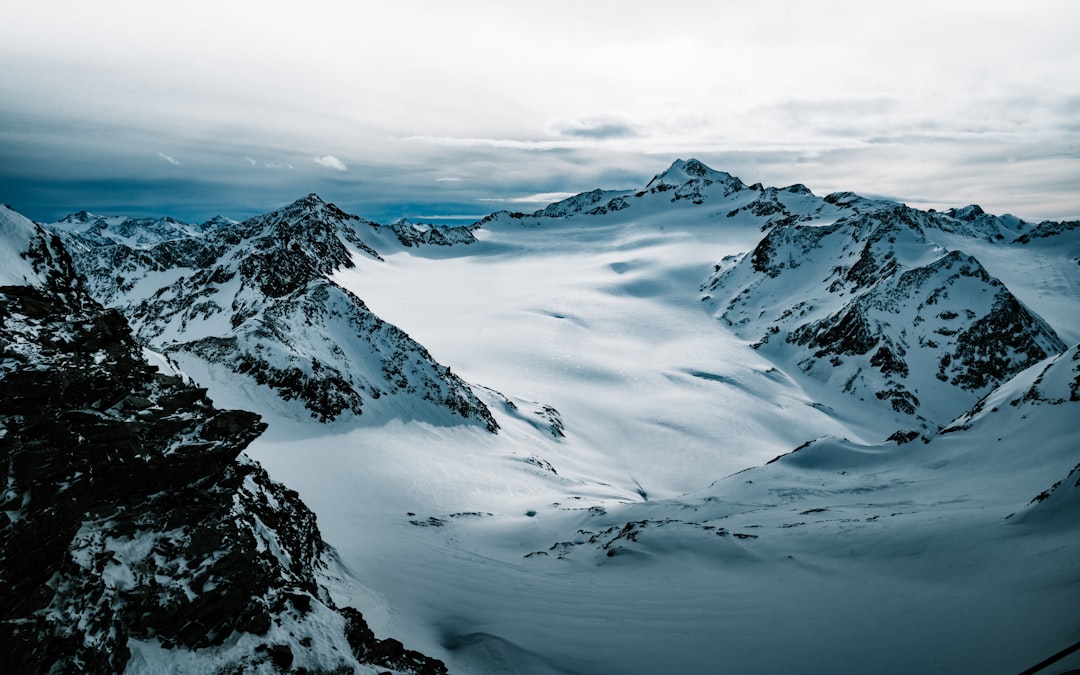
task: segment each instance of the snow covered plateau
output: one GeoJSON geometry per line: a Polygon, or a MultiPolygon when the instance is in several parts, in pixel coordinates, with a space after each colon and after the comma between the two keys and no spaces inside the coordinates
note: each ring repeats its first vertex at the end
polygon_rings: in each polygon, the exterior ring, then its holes
{"type": "MultiPolygon", "coordinates": [[[[693,159],[678,161],[638,190],[585,192],[530,214],[498,212],[466,227],[370,222],[311,195],[242,223],[222,217],[200,224],[79,213],[42,225],[0,206],[0,449],[8,469],[3,498],[0,645],[26,672],[775,673],[1018,673],[1080,640],[1080,221],[1034,223],[969,206],[936,213],[844,192],[819,197],[803,186],[753,186],[693,159]]],[[[1080,669],[1077,653],[1040,672],[1080,669]]]]}

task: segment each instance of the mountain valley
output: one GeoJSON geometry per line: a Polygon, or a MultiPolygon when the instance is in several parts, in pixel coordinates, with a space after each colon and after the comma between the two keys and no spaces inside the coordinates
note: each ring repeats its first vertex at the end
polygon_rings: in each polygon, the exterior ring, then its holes
{"type": "MultiPolygon", "coordinates": [[[[804,186],[754,186],[693,159],[677,161],[639,189],[585,192],[531,213],[500,211],[465,227],[366,221],[312,195],[242,223],[222,216],[201,224],[78,213],[39,225],[3,207],[1,449],[8,464],[1,578],[8,587],[3,641],[28,672],[48,672],[53,662],[96,672],[435,672],[470,673],[838,672],[1019,672],[1080,640],[1080,423],[1080,221],[1034,223],[971,206],[936,212],[845,192],[818,197],[804,186]]],[[[1080,667],[1075,654],[1056,668],[1080,667]]]]}

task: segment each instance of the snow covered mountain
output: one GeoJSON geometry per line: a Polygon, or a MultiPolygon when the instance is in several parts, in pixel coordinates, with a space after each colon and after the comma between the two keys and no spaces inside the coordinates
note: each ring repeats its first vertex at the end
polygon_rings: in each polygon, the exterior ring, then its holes
{"type": "MultiPolygon", "coordinates": [[[[76,265],[99,300],[126,313],[141,341],[177,360],[185,370],[214,373],[210,377],[244,376],[236,380],[269,387],[286,401],[299,401],[316,420],[331,421],[345,414],[360,416],[374,400],[381,415],[452,423],[458,419],[496,429],[492,416],[466,385],[404,333],[373,315],[359,298],[326,278],[336,269],[353,265],[347,244],[375,258],[379,255],[359,238],[364,229],[379,233],[380,227],[344,213],[312,194],[278,211],[243,222],[212,221],[196,228],[169,221],[148,222],[137,241],[131,234],[134,221],[75,214],[52,226],[76,252],[76,265]]],[[[422,231],[399,223],[390,230],[405,247],[428,242],[422,231]]]]}
{"type": "MultiPolygon", "coordinates": [[[[695,160],[680,160],[636,190],[592,190],[529,213],[498,212],[468,227],[442,228],[403,220],[385,226],[350,215],[313,195],[242,224],[222,217],[201,225],[76,214],[47,227],[61,237],[94,298],[125,315],[146,355],[198,382],[219,405],[256,410],[268,426],[247,451],[308,504],[344,567],[364,579],[364,588],[325,580],[332,558],[314,576],[327,612],[355,605],[376,633],[394,635],[460,673],[743,672],[1018,672],[1077,640],[1080,473],[1080,226],[990,215],[975,205],[937,213],[844,192],[819,197],[804,186],[753,186],[695,160]]],[[[179,662],[138,636],[127,643],[149,665],[179,662]]],[[[17,255],[7,264],[13,282],[48,279],[17,255]]],[[[304,644],[287,642],[299,668],[304,644]]],[[[340,645],[337,630],[312,644],[340,645]]]]}
{"type": "Polygon", "coordinates": [[[924,428],[943,426],[992,388],[1027,367],[1061,351],[1066,347],[1050,326],[1029,310],[973,257],[959,250],[948,250],[933,240],[935,230],[952,230],[952,218],[920,212],[902,205],[886,205],[843,216],[823,225],[812,221],[774,226],[750,253],[721,262],[705,287],[718,317],[761,351],[857,398],[885,400],[896,412],[912,416],[924,428]]]}
{"type": "Polygon", "coordinates": [[[85,292],[58,238],[5,207],[0,207],[0,243],[9,260],[0,282],[0,342],[2,346],[0,454],[7,469],[0,534],[0,582],[4,587],[0,631],[5,668],[11,672],[157,672],[179,666],[185,673],[301,668],[311,671],[396,669],[405,672],[446,672],[441,663],[404,649],[397,641],[376,639],[357,609],[335,605],[328,583],[339,568],[332,550],[323,542],[313,515],[293,491],[273,481],[258,464],[238,453],[267,427],[254,413],[214,409],[204,390],[146,363],[158,357],[137,346],[121,313],[104,309],[85,292]]]}

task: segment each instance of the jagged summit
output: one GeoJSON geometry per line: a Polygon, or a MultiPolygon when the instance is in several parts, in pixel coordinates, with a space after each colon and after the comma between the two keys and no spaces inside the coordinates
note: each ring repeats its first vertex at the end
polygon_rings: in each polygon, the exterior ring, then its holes
{"type": "Polygon", "coordinates": [[[240,222],[220,214],[218,214],[209,219],[198,226],[203,230],[226,226],[235,226],[240,222]]]}
{"type": "Polygon", "coordinates": [[[724,180],[734,178],[729,173],[713,169],[694,157],[687,160],[676,159],[669,168],[653,177],[646,188],[658,182],[668,182],[676,184],[699,178],[708,178],[714,180],[724,180]]]}
{"type": "MultiPolygon", "coordinates": [[[[133,237],[104,237],[60,222],[56,227],[74,246],[84,249],[77,262],[98,298],[128,314],[141,341],[194,367],[225,370],[249,386],[270,388],[281,400],[298,402],[315,419],[326,422],[345,416],[388,418],[403,416],[447,424],[479,424],[493,431],[498,428],[486,407],[475,397],[468,385],[432,359],[426,350],[401,331],[375,316],[362,300],[330,280],[336,271],[352,267],[355,253],[381,259],[363,240],[377,227],[310,194],[278,210],[233,224],[227,222],[148,245],[133,243],[133,237]]],[[[437,231],[425,232],[410,226],[390,229],[405,247],[448,238],[437,231]]]]}
{"type": "Polygon", "coordinates": [[[972,204],[964,207],[956,208],[952,208],[946,211],[949,216],[958,220],[969,221],[974,221],[980,216],[984,215],[985,213],[981,206],[972,204]]]}
{"type": "Polygon", "coordinates": [[[313,209],[320,209],[330,205],[316,193],[312,192],[301,198],[296,200],[282,209],[287,212],[293,210],[302,208],[313,209]]]}
{"type": "Polygon", "coordinates": [[[344,212],[334,204],[326,202],[317,193],[311,193],[281,208],[261,216],[257,216],[244,222],[249,222],[257,220],[268,221],[295,221],[300,220],[310,224],[323,223],[329,226],[335,226],[347,221],[360,221],[361,219],[354,215],[344,212]]]}
{"type": "Polygon", "coordinates": [[[622,196],[628,193],[624,191],[608,191],[597,189],[591,191],[578,194],[551,204],[544,208],[534,212],[532,216],[538,218],[542,217],[557,218],[570,216],[580,213],[585,213],[589,215],[597,215],[622,208],[625,201],[622,196]],[[606,206],[602,202],[607,202],[606,206]]]}
{"type": "Polygon", "coordinates": [[[653,177],[644,189],[651,192],[672,190],[691,184],[699,186],[706,186],[716,183],[722,183],[728,191],[736,191],[748,188],[740,179],[726,172],[714,170],[697,159],[692,158],[688,160],[678,159],[665,171],[653,177]]]}
{"type": "Polygon", "coordinates": [[[744,192],[761,192],[761,185],[748,187],[739,179],[725,172],[714,170],[694,158],[687,160],[678,159],[665,171],[654,176],[642,190],[609,190],[597,189],[577,194],[549,205],[530,214],[499,212],[490,215],[478,222],[483,225],[508,218],[519,220],[526,217],[539,218],[565,218],[579,215],[602,216],[625,210],[639,204],[643,197],[645,202],[651,202],[654,195],[671,192],[670,202],[684,201],[697,205],[704,203],[706,199],[725,199],[744,192]]]}
{"type": "Polygon", "coordinates": [[[77,212],[69,214],[60,219],[58,222],[68,224],[86,223],[97,219],[97,216],[85,210],[82,210],[77,212]]]}

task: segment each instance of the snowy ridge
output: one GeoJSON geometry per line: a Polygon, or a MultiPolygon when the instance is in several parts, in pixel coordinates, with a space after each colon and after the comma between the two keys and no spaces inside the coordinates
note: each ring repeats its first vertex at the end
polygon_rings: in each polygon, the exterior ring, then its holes
{"type": "Polygon", "coordinates": [[[64,225],[67,231],[78,233],[81,237],[98,245],[117,243],[133,248],[146,248],[166,241],[200,235],[210,228],[235,222],[220,216],[201,225],[190,225],[169,217],[159,218],[132,218],[125,216],[101,216],[82,211],[64,217],[57,223],[64,225]]]}
{"type": "Polygon", "coordinates": [[[780,225],[769,232],[751,253],[721,263],[703,289],[718,318],[765,353],[857,398],[886,401],[894,411],[921,420],[924,425],[944,425],[989,390],[1030,365],[1066,348],[1051,327],[1021,304],[1000,281],[990,276],[976,259],[959,251],[948,251],[927,237],[942,219],[901,206],[893,205],[856,216],[845,216],[828,225],[780,225]]]}
{"type": "MultiPolygon", "coordinates": [[[[458,244],[468,245],[477,242],[474,234],[476,227],[472,226],[441,227],[420,223],[414,223],[406,219],[402,218],[386,226],[397,238],[401,245],[408,247],[417,247],[425,245],[438,246],[452,246],[458,244]]],[[[377,224],[372,224],[372,228],[377,232],[383,227],[377,224]]]]}
{"type": "Polygon", "coordinates": [[[940,219],[936,221],[944,230],[960,233],[973,238],[982,238],[992,242],[1011,242],[1022,236],[1026,235],[1032,231],[1032,225],[1012,215],[999,216],[985,213],[979,205],[970,205],[965,207],[950,209],[945,212],[952,220],[940,219]]]}
{"type": "Polygon", "coordinates": [[[357,417],[373,406],[377,418],[417,418],[445,424],[478,423],[494,430],[494,420],[468,387],[404,333],[371,313],[360,299],[326,278],[337,269],[352,266],[354,252],[378,259],[378,255],[361,237],[370,233],[368,223],[310,195],[280,210],[239,223],[217,223],[214,227],[137,249],[122,241],[89,239],[64,229],[64,222],[53,225],[81,249],[80,266],[99,299],[126,311],[141,341],[177,360],[184,368],[199,368],[190,359],[245,377],[255,386],[267,386],[286,401],[298,401],[316,419],[329,422],[346,414],[357,417]]]}
{"type": "Polygon", "coordinates": [[[1034,227],[1034,229],[1019,236],[1016,240],[1017,243],[1026,244],[1042,240],[1050,240],[1051,242],[1065,238],[1077,230],[1080,230],[1080,221],[1066,221],[1062,222],[1044,221],[1034,227]]]}
{"type": "Polygon", "coordinates": [[[1055,406],[1080,402],[1080,346],[1075,346],[1065,352],[1033,366],[989,394],[943,429],[944,433],[968,428],[988,415],[1001,415],[1004,404],[1015,410],[1048,405],[1055,406]]]}

